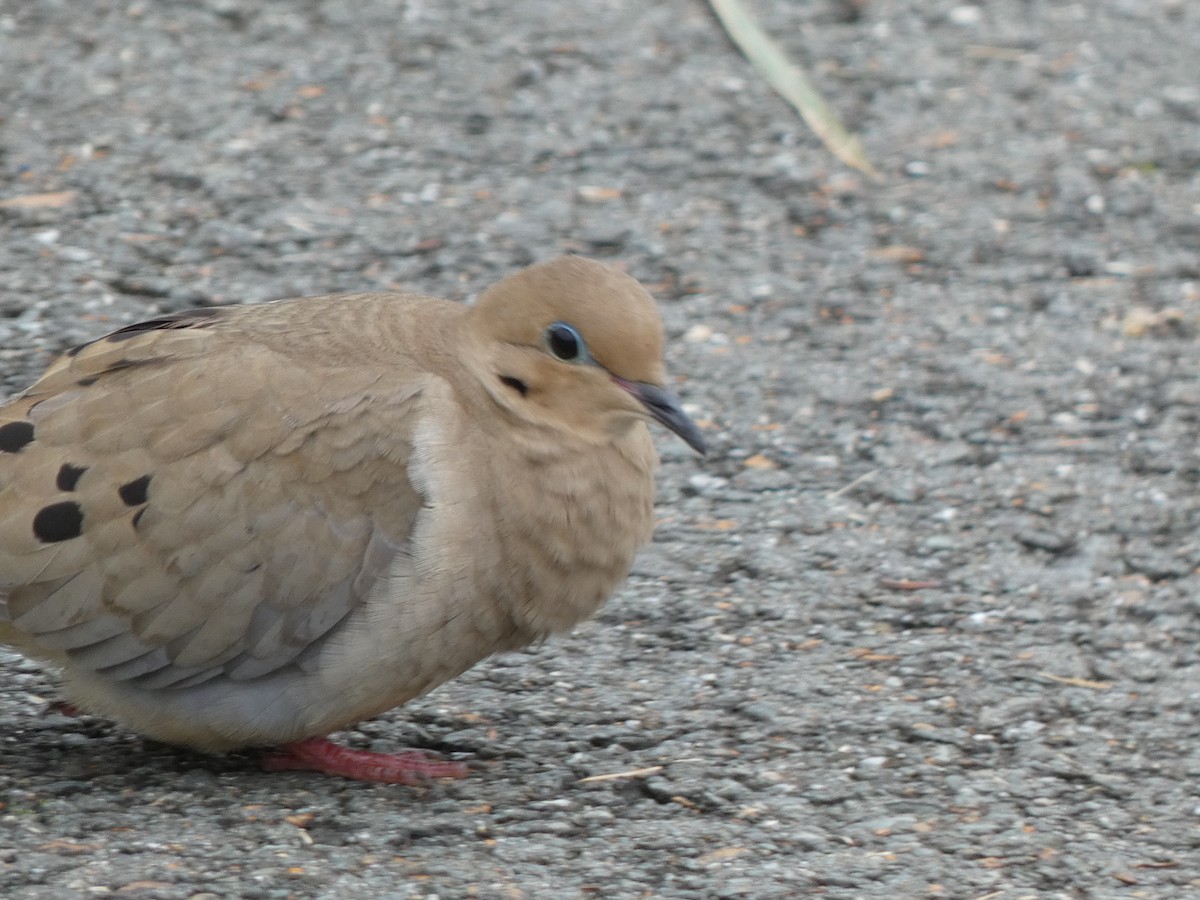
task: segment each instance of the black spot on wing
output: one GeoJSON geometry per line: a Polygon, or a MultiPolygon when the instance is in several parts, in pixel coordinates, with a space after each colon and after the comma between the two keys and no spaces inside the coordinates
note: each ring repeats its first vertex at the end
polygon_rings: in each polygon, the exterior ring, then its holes
{"type": "Polygon", "coordinates": [[[33,522],[33,534],[43,543],[59,542],[78,537],[82,533],[83,512],[79,503],[72,501],[64,501],[43,507],[35,516],[33,522]]]}
{"type": "Polygon", "coordinates": [[[81,476],[86,472],[88,467],[84,466],[75,466],[69,463],[64,463],[60,468],[56,478],[56,487],[61,491],[67,492],[74,491],[81,476]]]}
{"type": "Polygon", "coordinates": [[[18,453],[28,444],[34,440],[34,427],[32,422],[26,421],[13,421],[0,426],[0,452],[11,453],[18,453]]]}
{"type": "Polygon", "coordinates": [[[137,506],[147,502],[149,484],[152,476],[147,474],[124,484],[118,488],[118,493],[123,502],[128,506],[137,506]]]}
{"type": "Polygon", "coordinates": [[[147,508],[144,507],[138,510],[133,516],[131,521],[132,527],[136,530],[138,527],[141,519],[147,508]]]}

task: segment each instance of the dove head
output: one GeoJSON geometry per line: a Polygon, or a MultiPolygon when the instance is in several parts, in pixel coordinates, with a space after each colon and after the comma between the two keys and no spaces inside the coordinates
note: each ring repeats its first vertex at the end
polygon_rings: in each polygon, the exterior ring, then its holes
{"type": "Polygon", "coordinates": [[[663,328],[654,300],[634,278],[610,266],[580,257],[560,257],[520,271],[485,290],[469,315],[477,372],[489,396],[513,417],[534,426],[569,433],[594,444],[609,443],[646,418],[660,422],[702,454],[705,446],[696,425],[684,414],[677,399],[664,387],[663,328]]]}

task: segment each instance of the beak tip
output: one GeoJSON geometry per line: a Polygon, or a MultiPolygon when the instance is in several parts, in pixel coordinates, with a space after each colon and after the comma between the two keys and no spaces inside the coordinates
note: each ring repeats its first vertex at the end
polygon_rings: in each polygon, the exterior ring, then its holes
{"type": "Polygon", "coordinates": [[[677,435],[696,452],[702,456],[707,456],[707,445],[697,425],[683,411],[677,398],[665,388],[652,384],[627,382],[619,379],[618,383],[638,399],[653,418],[677,435]]]}
{"type": "Polygon", "coordinates": [[[707,443],[697,429],[687,434],[681,434],[679,435],[685,442],[691,448],[702,457],[706,457],[708,453],[707,443]]]}

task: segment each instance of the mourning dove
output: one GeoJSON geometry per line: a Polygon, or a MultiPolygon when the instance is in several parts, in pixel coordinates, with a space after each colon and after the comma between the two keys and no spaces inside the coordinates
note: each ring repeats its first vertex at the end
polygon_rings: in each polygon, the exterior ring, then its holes
{"type": "Polygon", "coordinates": [[[598,262],[566,256],[523,270],[488,288],[473,307],[404,293],[338,295],[172,314],[127,327],[65,353],[32,387],[0,408],[0,640],[62,669],[65,698],[75,708],[108,716],[151,738],[213,752],[256,746],[279,748],[263,759],[270,769],[303,768],[389,783],[466,773],[463,765],[422,756],[347,750],[322,736],[405,703],[499,651],[516,649],[570,627],[596,611],[626,574],[652,529],[655,454],[645,422],[656,419],[702,453],[702,436],[664,384],[661,323],[653,300],[633,278],[598,262]]]}

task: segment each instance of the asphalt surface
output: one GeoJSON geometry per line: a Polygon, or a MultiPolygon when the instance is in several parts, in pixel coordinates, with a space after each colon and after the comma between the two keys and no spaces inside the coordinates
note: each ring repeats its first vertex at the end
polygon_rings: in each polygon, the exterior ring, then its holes
{"type": "Polygon", "coordinates": [[[0,376],[15,392],[64,347],[166,309],[399,285],[465,299],[513,268],[567,250],[621,262],[660,297],[671,340],[668,365],[714,448],[704,461],[664,433],[658,538],[598,620],[531,651],[492,660],[423,699],[341,736],[359,747],[427,746],[477,763],[472,778],[413,789],[259,772],[252,754],[214,759],[146,742],[105,721],[43,714],[53,681],[14,655],[0,655],[0,895],[13,898],[556,897],[1185,897],[1200,888],[1200,663],[1197,606],[1200,367],[1200,6],[1187,0],[908,2],[897,0],[758,0],[753,7],[859,135],[884,178],[878,183],[838,166],[734,50],[700,0],[580,2],[201,2],[0,0],[0,376]]]}

